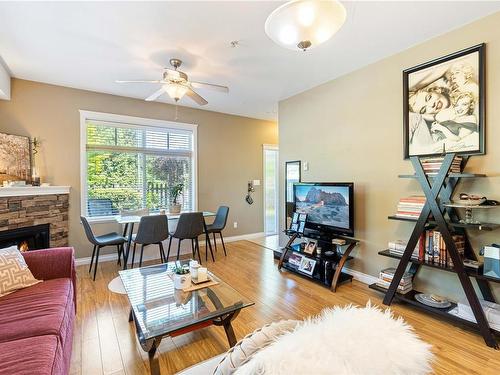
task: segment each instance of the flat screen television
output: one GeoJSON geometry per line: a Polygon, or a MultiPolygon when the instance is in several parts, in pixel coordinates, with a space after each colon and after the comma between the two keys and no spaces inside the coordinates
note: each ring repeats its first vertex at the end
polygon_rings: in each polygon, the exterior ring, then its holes
{"type": "Polygon", "coordinates": [[[308,214],[306,225],[307,228],[323,232],[327,232],[349,236],[354,236],[354,218],[353,183],[296,183],[294,186],[294,203],[296,212],[308,214]]]}

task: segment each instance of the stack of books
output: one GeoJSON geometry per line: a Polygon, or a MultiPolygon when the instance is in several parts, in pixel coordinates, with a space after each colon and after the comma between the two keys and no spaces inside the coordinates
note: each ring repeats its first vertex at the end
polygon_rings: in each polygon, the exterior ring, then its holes
{"type": "MultiPolygon", "coordinates": [[[[425,173],[428,175],[436,175],[439,171],[442,165],[444,158],[442,157],[438,157],[434,158],[423,159],[421,163],[425,173]]],[[[462,157],[456,156],[453,161],[450,169],[450,173],[461,173],[462,157]]]]}
{"type": "MultiPolygon", "coordinates": [[[[407,246],[407,242],[402,240],[396,240],[388,243],[388,249],[391,254],[396,254],[394,255],[402,256],[407,246]]],[[[411,258],[414,259],[419,259],[419,257],[420,239],[419,242],[415,248],[412,254],[411,258]]]]}
{"type": "Polygon", "coordinates": [[[401,198],[399,201],[397,208],[396,216],[404,218],[409,218],[418,219],[423,208],[426,202],[425,196],[409,196],[411,197],[401,198]]]}
{"type": "MultiPolygon", "coordinates": [[[[375,284],[385,289],[388,289],[391,283],[395,273],[396,269],[394,268],[388,268],[380,271],[378,280],[375,284]]],[[[412,290],[412,276],[409,272],[405,272],[398,286],[397,291],[398,293],[403,294],[407,293],[412,290]]]]}

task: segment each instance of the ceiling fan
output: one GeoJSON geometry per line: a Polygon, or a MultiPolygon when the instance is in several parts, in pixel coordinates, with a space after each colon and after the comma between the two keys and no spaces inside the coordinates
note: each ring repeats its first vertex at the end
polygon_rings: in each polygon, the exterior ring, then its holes
{"type": "Polygon", "coordinates": [[[221,92],[228,93],[229,89],[225,86],[201,82],[190,81],[187,74],[179,70],[178,69],[183,62],[179,59],[172,58],[170,62],[174,69],[164,68],[163,77],[161,80],[117,80],[116,83],[149,83],[162,84],[162,87],[144,100],[149,101],[153,101],[157,99],[166,92],[176,103],[185,95],[186,95],[195,102],[200,105],[204,105],[208,104],[207,100],[194,91],[194,88],[207,88],[221,92]]]}

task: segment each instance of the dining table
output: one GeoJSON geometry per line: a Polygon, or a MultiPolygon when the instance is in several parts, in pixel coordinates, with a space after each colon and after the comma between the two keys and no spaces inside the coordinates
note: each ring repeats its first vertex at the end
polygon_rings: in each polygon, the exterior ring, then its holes
{"type": "MultiPolygon", "coordinates": [[[[131,247],[132,237],[135,224],[139,223],[143,215],[119,215],[115,217],[116,223],[123,225],[123,237],[127,238],[127,243],[124,252],[124,260],[123,269],[126,270],[131,247]]],[[[181,214],[196,211],[183,211],[180,213],[165,213],[153,212],[148,215],[165,215],[168,221],[173,221],[178,220],[181,214]]],[[[210,217],[216,216],[216,213],[209,211],[203,211],[203,215],[204,219],[210,217]]],[[[209,241],[208,243],[211,250],[211,245],[209,241]]],[[[205,230],[206,234],[206,225],[204,222],[205,230]]]]}

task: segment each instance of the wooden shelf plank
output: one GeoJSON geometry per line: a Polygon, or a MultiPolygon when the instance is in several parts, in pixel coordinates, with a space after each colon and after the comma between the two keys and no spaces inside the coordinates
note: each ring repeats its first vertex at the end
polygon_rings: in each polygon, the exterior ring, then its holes
{"type": "MultiPolygon", "coordinates": [[[[497,229],[500,227],[500,224],[492,223],[481,223],[479,224],[461,223],[447,221],[447,224],[453,227],[459,228],[472,229],[489,231],[497,229]]],[[[387,217],[390,220],[404,221],[411,222],[417,222],[418,219],[414,218],[401,217],[396,215],[392,215],[387,217]]],[[[428,220],[427,222],[432,225],[438,224],[432,220],[428,220]]]]}
{"type": "MultiPolygon", "coordinates": [[[[424,311],[432,314],[469,327],[477,330],[478,328],[477,323],[461,318],[448,312],[453,309],[457,306],[454,302],[451,307],[444,309],[434,308],[430,306],[425,305],[419,302],[415,299],[415,295],[421,293],[420,291],[413,290],[405,294],[396,293],[394,297],[397,301],[407,303],[420,309],[424,311]]],[[[371,284],[368,288],[384,293],[388,292],[386,289],[376,284],[371,284]]],[[[492,332],[498,335],[500,333],[494,329],[490,328],[492,332]]]]}
{"type": "MultiPolygon", "coordinates": [[[[488,177],[484,174],[464,173],[465,172],[461,173],[449,173],[447,177],[458,178],[479,178],[488,177]]],[[[415,178],[416,180],[417,176],[414,174],[402,174],[397,176],[400,178],[415,178]]],[[[437,177],[437,174],[433,174],[429,175],[426,175],[427,177],[432,178],[437,177]]]]}
{"type": "MultiPolygon", "coordinates": [[[[445,266],[433,263],[418,260],[418,259],[411,258],[410,261],[412,263],[438,269],[449,272],[456,273],[455,269],[449,266],[445,266]]],[[[467,275],[475,278],[500,283],[500,279],[498,278],[480,274],[474,270],[469,268],[465,268],[467,275]]],[[[378,252],[379,255],[388,257],[396,259],[402,259],[399,255],[392,253],[388,249],[378,252]]]]}

